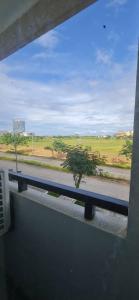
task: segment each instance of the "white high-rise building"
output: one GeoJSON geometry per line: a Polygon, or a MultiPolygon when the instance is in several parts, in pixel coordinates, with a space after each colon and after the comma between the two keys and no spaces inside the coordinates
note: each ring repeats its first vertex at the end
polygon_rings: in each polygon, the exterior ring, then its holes
{"type": "Polygon", "coordinates": [[[13,122],[13,131],[16,133],[21,133],[25,132],[25,121],[21,119],[14,119],[13,122]]]}

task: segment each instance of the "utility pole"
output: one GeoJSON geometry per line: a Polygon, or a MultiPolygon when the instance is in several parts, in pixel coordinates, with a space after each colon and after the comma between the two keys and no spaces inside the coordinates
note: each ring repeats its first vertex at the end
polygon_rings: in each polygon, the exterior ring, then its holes
{"type": "Polygon", "coordinates": [[[14,142],[15,156],[16,168],[16,172],[18,172],[18,160],[17,147],[17,140],[16,139],[17,137],[14,131],[14,142]]]}
{"type": "Polygon", "coordinates": [[[16,172],[20,172],[18,170],[18,161],[17,146],[18,142],[17,138],[18,140],[18,135],[24,132],[25,132],[25,121],[20,119],[14,119],[13,122],[13,128],[14,142],[15,156],[16,168],[16,172]]]}

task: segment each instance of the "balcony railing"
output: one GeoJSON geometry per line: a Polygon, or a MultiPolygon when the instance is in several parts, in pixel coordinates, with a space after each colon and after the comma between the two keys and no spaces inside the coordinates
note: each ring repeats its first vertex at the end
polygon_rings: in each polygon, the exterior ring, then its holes
{"type": "Polygon", "coordinates": [[[99,207],[103,209],[104,209],[127,216],[128,214],[128,202],[123,200],[100,194],[88,191],[81,189],[77,189],[73,187],[57,183],[47,180],[43,180],[43,179],[11,171],[9,173],[9,180],[13,180],[18,182],[18,192],[22,192],[28,189],[28,185],[31,186],[45,190],[69,197],[80,201],[84,203],[85,208],[84,215],[85,219],[90,220],[92,220],[94,216],[95,212],[95,207],[99,207]]]}

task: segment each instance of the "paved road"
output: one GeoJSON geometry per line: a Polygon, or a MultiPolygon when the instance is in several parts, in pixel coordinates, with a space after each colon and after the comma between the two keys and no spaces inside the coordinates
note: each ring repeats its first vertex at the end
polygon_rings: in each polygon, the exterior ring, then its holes
{"type": "MultiPolygon", "coordinates": [[[[107,172],[115,176],[125,178],[125,179],[130,180],[130,170],[117,168],[104,166],[100,166],[101,169],[105,172],[107,172]]],[[[62,162],[61,160],[56,160],[56,159],[40,157],[36,156],[31,156],[19,155],[17,156],[21,159],[29,160],[33,160],[47,163],[47,164],[55,166],[59,166],[63,163],[62,162]]],[[[13,154],[6,153],[0,152],[0,156],[15,157],[15,155],[13,154]]]]}
{"type": "MultiPolygon", "coordinates": [[[[104,179],[94,178],[96,177],[89,177],[85,179],[86,182],[81,183],[81,188],[98,193],[108,195],[117,198],[123,199],[128,201],[129,195],[129,185],[125,183],[119,183],[117,182],[104,179]]],[[[74,186],[72,174],[46,169],[34,166],[31,166],[19,163],[19,168],[23,173],[34,176],[47,179],[53,181],[68,185],[74,186]]],[[[15,169],[15,163],[10,161],[0,161],[0,168],[4,168],[8,169],[12,168],[15,169]]]]}
{"type": "Polygon", "coordinates": [[[116,168],[114,167],[102,166],[103,171],[106,172],[107,172],[118,177],[121,177],[125,179],[130,180],[131,172],[129,169],[116,168]]]}

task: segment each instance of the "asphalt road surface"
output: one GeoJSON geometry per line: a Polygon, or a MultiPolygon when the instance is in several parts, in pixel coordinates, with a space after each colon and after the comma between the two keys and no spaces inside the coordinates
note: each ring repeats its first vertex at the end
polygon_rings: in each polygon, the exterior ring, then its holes
{"type": "MultiPolygon", "coordinates": [[[[83,178],[84,182],[81,183],[80,187],[87,190],[101,194],[107,195],[128,201],[129,197],[129,184],[98,178],[92,177],[85,177],[87,178],[83,178]]],[[[72,186],[74,186],[74,184],[72,174],[61,172],[34,166],[18,163],[19,170],[20,170],[25,174],[38,177],[45,179],[72,186]]],[[[9,169],[13,168],[14,171],[15,169],[15,162],[9,161],[0,161],[0,168],[4,168],[9,169]]]]}
{"type": "MultiPolygon", "coordinates": [[[[108,172],[110,174],[115,176],[124,178],[125,179],[130,180],[130,170],[126,169],[110,167],[106,166],[101,166],[98,168],[101,168],[104,172],[108,172]]],[[[43,162],[53,166],[60,166],[62,163],[62,161],[60,160],[49,158],[42,157],[36,156],[32,156],[18,155],[19,159],[29,160],[33,160],[43,162]]],[[[15,157],[15,154],[7,153],[0,152],[0,156],[15,157]]]]}

